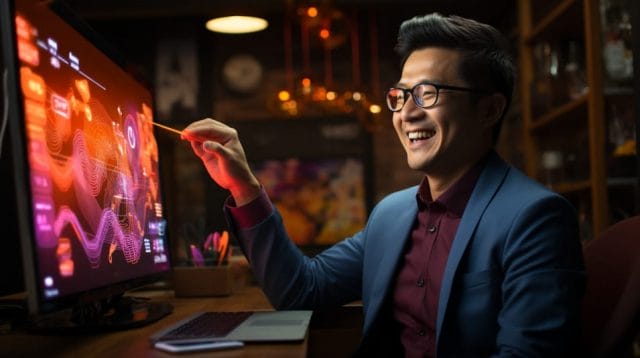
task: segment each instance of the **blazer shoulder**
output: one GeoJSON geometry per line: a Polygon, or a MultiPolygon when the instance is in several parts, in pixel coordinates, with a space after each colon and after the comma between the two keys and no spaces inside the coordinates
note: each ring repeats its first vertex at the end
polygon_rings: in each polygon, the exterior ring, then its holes
{"type": "Polygon", "coordinates": [[[529,177],[515,167],[510,166],[508,173],[503,184],[503,194],[508,195],[516,195],[516,197],[526,201],[553,197],[561,200],[565,200],[565,198],[542,184],[529,177]]]}
{"type": "Polygon", "coordinates": [[[376,206],[376,208],[392,207],[396,205],[406,205],[408,200],[414,200],[418,190],[418,185],[416,185],[411,187],[394,192],[387,195],[382,199],[379,202],[376,206]]]}
{"type": "Polygon", "coordinates": [[[522,210],[543,203],[549,203],[554,210],[562,210],[568,213],[573,211],[573,207],[567,199],[551,190],[525,174],[517,168],[509,164],[497,155],[493,154],[490,159],[474,190],[474,194],[468,206],[478,205],[474,210],[485,210],[485,204],[488,213],[497,213],[508,216],[515,215],[522,210]]]}
{"type": "Polygon", "coordinates": [[[510,167],[499,188],[487,207],[484,216],[489,217],[496,215],[501,218],[503,222],[511,219],[515,219],[523,213],[533,210],[542,210],[547,213],[551,211],[559,214],[567,220],[573,220],[577,218],[575,209],[568,199],[546,187],[540,183],[527,176],[515,167],[510,167]]]}

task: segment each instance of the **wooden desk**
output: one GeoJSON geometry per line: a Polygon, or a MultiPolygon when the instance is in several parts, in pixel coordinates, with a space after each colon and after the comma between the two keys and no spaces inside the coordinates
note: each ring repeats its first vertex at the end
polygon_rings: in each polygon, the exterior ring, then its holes
{"type": "MultiPolygon", "coordinates": [[[[0,336],[0,357],[7,357],[110,357],[174,357],[178,356],[153,349],[147,338],[164,327],[180,320],[197,311],[233,311],[267,309],[273,309],[258,286],[248,286],[227,297],[187,298],[175,298],[172,291],[149,291],[135,292],[136,296],[150,297],[154,300],[169,301],[174,305],[174,312],[159,321],[141,328],[86,336],[45,336],[16,332],[0,336]]],[[[195,357],[303,357],[307,356],[308,338],[300,343],[248,344],[243,348],[224,351],[206,352],[188,355],[195,357]]]]}

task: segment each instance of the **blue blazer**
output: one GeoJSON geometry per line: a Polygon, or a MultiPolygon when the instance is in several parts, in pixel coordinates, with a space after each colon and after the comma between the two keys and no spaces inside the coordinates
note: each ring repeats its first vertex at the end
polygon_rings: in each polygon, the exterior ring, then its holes
{"type": "MultiPolygon", "coordinates": [[[[496,154],[492,152],[478,180],[462,217],[449,254],[442,281],[437,318],[437,353],[439,357],[458,356],[511,356],[544,357],[568,355],[574,347],[579,329],[578,319],[585,280],[576,216],[571,204],[507,164],[496,154]]],[[[417,214],[417,186],[388,195],[373,210],[364,229],[311,259],[304,256],[288,239],[278,211],[254,227],[238,231],[228,213],[228,220],[252,266],[257,279],[273,305],[279,309],[316,309],[321,307],[336,306],[362,299],[364,314],[364,336],[369,335],[378,316],[387,300],[411,229],[417,214]]]]}

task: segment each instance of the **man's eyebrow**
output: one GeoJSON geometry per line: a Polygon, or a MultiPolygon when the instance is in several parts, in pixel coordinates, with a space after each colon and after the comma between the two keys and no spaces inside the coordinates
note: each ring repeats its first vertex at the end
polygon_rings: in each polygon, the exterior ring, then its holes
{"type": "Polygon", "coordinates": [[[393,87],[404,88],[410,88],[417,84],[422,83],[428,82],[429,83],[437,84],[441,83],[440,81],[424,78],[415,82],[411,85],[405,85],[402,80],[399,81],[394,84],[393,87]]]}
{"type": "MultiPolygon", "coordinates": [[[[406,85],[401,81],[396,82],[393,86],[393,87],[404,88],[409,88],[412,86],[408,85],[406,85]]],[[[421,82],[420,80],[419,82],[421,82]]],[[[416,83],[418,83],[417,81],[416,83]]]]}

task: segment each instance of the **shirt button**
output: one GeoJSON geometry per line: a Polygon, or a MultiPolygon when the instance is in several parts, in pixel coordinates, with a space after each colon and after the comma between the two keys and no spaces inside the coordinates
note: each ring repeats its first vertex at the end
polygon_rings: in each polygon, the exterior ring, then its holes
{"type": "Polygon", "coordinates": [[[416,283],[417,287],[423,287],[425,283],[424,279],[422,278],[420,278],[416,283]]]}
{"type": "Polygon", "coordinates": [[[425,330],[424,329],[420,329],[418,332],[418,335],[421,336],[425,336],[426,334],[425,330]]]}
{"type": "Polygon", "coordinates": [[[430,225],[428,226],[428,230],[430,233],[434,233],[436,230],[436,226],[434,225],[430,225]]]}

